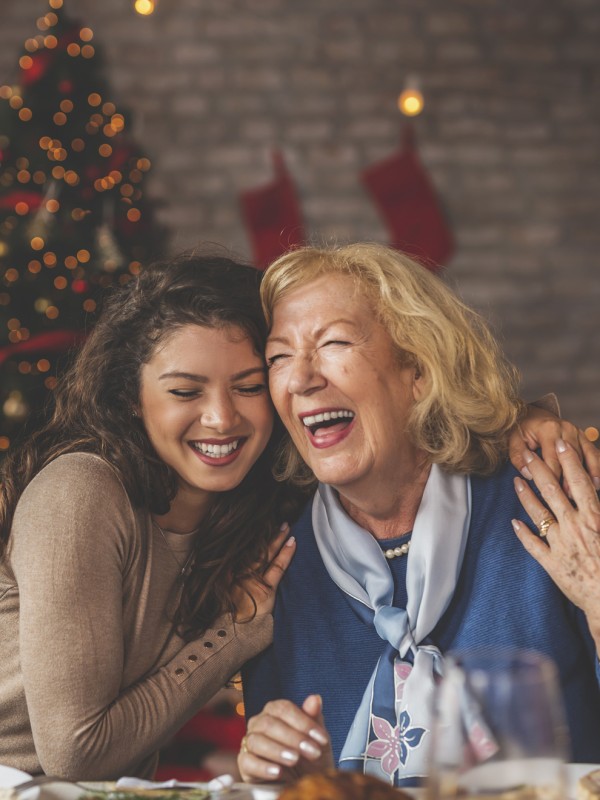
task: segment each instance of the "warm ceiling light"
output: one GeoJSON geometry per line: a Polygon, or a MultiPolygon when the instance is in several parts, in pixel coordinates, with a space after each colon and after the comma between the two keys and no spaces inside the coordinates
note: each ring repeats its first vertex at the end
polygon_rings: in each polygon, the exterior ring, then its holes
{"type": "Polygon", "coordinates": [[[404,89],[398,97],[398,108],[405,116],[416,116],[422,112],[424,105],[424,99],[419,87],[419,80],[413,76],[409,76],[406,80],[404,89]]]}
{"type": "Polygon", "coordinates": [[[157,4],[157,0],[135,0],[134,5],[135,10],[138,14],[146,16],[151,15],[155,10],[157,4]]]}

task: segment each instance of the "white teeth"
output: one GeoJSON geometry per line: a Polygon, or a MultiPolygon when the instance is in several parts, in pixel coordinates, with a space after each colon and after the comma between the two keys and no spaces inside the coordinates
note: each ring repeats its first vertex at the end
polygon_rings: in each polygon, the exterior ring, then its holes
{"type": "Polygon", "coordinates": [[[328,420],[342,418],[354,418],[355,414],[351,411],[347,410],[341,410],[337,411],[333,411],[320,413],[315,415],[307,416],[302,419],[303,424],[307,427],[310,427],[318,423],[328,420]]]}
{"type": "Polygon", "coordinates": [[[237,449],[240,440],[235,440],[229,443],[221,445],[215,444],[210,444],[202,442],[191,442],[192,446],[193,447],[204,455],[214,458],[221,458],[230,454],[237,449]]]}

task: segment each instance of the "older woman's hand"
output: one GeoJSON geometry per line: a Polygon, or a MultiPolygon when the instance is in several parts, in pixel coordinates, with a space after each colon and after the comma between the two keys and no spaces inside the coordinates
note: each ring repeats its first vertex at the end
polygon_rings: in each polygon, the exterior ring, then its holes
{"type": "Polygon", "coordinates": [[[526,457],[530,450],[540,449],[544,460],[556,477],[563,475],[565,492],[571,496],[571,491],[568,480],[562,469],[561,460],[557,457],[556,444],[559,439],[571,445],[580,460],[584,463],[596,489],[600,490],[600,452],[587,438],[584,432],[568,421],[560,419],[549,411],[533,406],[527,406],[527,415],[512,433],[509,440],[509,456],[512,463],[529,481],[532,477],[526,457]]]}
{"type": "Polygon", "coordinates": [[[322,715],[322,702],[319,695],[309,695],[300,708],[288,700],[269,701],[261,713],[249,720],[247,733],[243,740],[238,760],[238,766],[243,780],[249,782],[263,782],[267,781],[290,782],[305,774],[322,771],[333,766],[333,760],[329,737],[325,728],[322,715]]]}
{"type": "Polygon", "coordinates": [[[522,505],[540,531],[540,536],[535,536],[523,522],[512,520],[515,532],[525,549],[536,559],[566,596],[585,613],[590,630],[600,654],[600,504],[594,484],[583,468],[573,447],[559,439],[555,447],[560,467],[571,489],[573,504],[569,500],[552,470],[535,453],[526,454],[526,463],[550,512],[521,478],[515,478],[515,487],[522,505]]]}

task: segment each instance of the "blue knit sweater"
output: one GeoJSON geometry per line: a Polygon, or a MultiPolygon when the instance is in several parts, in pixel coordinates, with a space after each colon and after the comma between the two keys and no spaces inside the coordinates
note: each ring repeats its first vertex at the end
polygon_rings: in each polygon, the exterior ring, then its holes
{"type": "MultiPolygon", "coordinates": [[[[558,666],[571,736],[572,760],[600,763],[600,695],[593,644],[582,613],[569,602],[533,558],[524,549],[512,530],[510,518],[519,518],[534,528],[516,497],[512,481],[516,471],[509,464],[491,478],[471,477],[472,516],[465,556],[454,597],[430,638],[443,651],[493,645],[533,649],[551,656],[558,666]]],[[[311,502],[294,528],[298,549],[279,588],[275,611],[274,644],[247,665],[242,673],[247,717],[258,714],[269,699],[287,698],[300,705],[308,694],[319,693],[323,698],[325,722],[331,737],[336,763],[365,688],[384,645],[373,628],[364,624],[350,607],[343,592],[333,582],[324,568],[315,542],[311,520],[311,502]]],[[[394,605],[406,607],[406,556],[389,561],[395,583],[394,605]]],[[[404,542],[405,536],[394,542],[385,541],[385,548],[404,542]]]]}

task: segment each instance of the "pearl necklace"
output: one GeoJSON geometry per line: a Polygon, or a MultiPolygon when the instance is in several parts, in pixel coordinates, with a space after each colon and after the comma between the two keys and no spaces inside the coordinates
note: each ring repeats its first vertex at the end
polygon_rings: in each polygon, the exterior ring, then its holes
{"type": "Polygon", "coordinates": [[[407,554],[409,550],[411,542],[409,541],[401,545],[394,548],[390,548],[384,551],[383,550],[386,559],[390,560],[407,554]]]}
{"type": "MultiPolygon", "coordinates": [[[[152,524],[157,528],[170,554],[180,569],[180,578],[184,578],[191,573],[191,563],[194,556],[194,550],[192,549],[185,559],[183,563],[178,559],[169,543],[164,530],[162,528],[154,518],[152,518],[152,524]]],[[[196,530],[189,533],[197,533],[197,530],[196,530]]]]}

